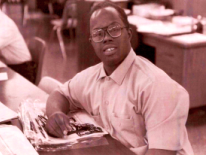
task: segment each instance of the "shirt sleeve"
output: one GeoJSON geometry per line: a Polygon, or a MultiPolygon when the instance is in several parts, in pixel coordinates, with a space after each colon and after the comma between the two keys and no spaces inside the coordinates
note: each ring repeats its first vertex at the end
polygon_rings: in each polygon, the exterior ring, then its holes
{"type": "Polygon", "coordinates": [[[82,105],[81,105],[76,96],[74,93],[76,91],[72,90],[72,86],[70,86],[74,84],[72,84],[73,80],[72,78],[71,80],[70,80],[63,84],[63,86],[59,87],[58,90],[68,101],[69,107],[70,105],[70,110],[72,110],[83,109],[82,105]]]}
{"type": "Polygon", "coordinates": [[[153,82],[145,88],[142,94],[142,104],[143,102],[142,112],[145,119],[146,128],[147,132],[147,136],[149,145],[149,149],[156,149],[175,150],[179,150],[183,149],[185,141],[186,141],[187,137],[186,138],[187,133],[185,125],[188,116],[189,104],[189,96],[185,89],[176,82],[169,79],[163,79],[165,80],[160,80],[153,82]]]}
{"type": "Polygon", "coordinates": [[[12,34],[16,32],[12,29],[11,30],[11,26],[10,22],[3,22],[5,23],[1,23],[0,26],[1,27],[0,30],[0,49],[2,49],[7,46],[11,43],[12,36],[13,36],[12,34]]]}
{"type": "Polygon", "coordinates": [[[2,17],[0,25],[0,54],[2,58],[5,62],[7,64],[19,64],[31,60],[31,55],[25,42],[24,39],[15,23],[8,17],[5,15],[1,15],[1,11],[0,13],[0,17],[2,17]]]}

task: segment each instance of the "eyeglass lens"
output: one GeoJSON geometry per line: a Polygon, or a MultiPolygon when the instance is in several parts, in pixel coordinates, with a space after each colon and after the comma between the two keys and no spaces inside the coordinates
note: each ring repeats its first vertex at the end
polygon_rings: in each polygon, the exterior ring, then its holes
{"type": "Polygon", "coordinates": [[[120,24],[116,23],[114,24],[112,24],[107,27],[106,30],[104,29],[99,29],[92,32],[92,40],[95,42],[100,42],[104,39],[105,35],[105,31],[106,31],[108,32],[111,37],[119,37],[121,34],[121,28],[120,24]]]}

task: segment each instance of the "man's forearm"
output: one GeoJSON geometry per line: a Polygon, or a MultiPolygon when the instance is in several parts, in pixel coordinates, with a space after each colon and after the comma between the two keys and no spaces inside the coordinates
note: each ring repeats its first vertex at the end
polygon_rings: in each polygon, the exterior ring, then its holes
{"type": "Polygon", "coordinates": [[[60,111],[64,113],[68,113],[69,111],[69,104],[67,99],[61,94],[57,91],[55,89],[55,91],[51,93],[51,94],[48,98],[46,106],[46,114],[48,117],[52,115],[55,112],[60,112],[60,111]]]}

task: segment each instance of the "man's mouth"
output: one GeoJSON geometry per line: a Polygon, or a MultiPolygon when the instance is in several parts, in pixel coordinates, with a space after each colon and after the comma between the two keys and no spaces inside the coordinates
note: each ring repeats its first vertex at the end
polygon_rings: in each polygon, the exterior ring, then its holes
{"type": "Polygon", "coordinates": [[[104,54],[106,55],[110,55],[114,53],[115,52],[115,48],[108,48],[104,50],[104,54]]]}

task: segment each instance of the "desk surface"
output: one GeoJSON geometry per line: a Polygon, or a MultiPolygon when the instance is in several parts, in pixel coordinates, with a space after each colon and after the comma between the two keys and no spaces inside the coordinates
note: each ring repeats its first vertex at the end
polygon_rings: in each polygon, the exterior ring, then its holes
{"type": "MultiPolygon", "coordinates": [[[[9,68],[7,68],[8,78],[8,80],[4,81],[0,81],[0,89],[1,87],[0,96],[0,101],[6,105],[13,110],[16,111],[18,110],[18,107],[21,101],[29,98],[32,99],[39,99],[46,102],[48,95],[43,91],[37,87],[20,75],[9,68]]],[[[119,142],[107,135],[106,137],[99,140],[97,146],[97,142],[93,142],[85,144],[79,144],[75,149],[71,149],[62,151],[54,152],[39,152],[40,155],[83,155],[81,154],[88,155],[112,155],[116,154],[121,155],[133,155],[134,153],[124,146],[119,142]]],[[[11,123],[17,125],[18,125],[18,120],[16,120],[11,123]]]]}
{"type": "Polygon", "coordinates": [[[48,96],[48,94],[37,87],[20,75],[9,68],[7,68],[8,80],[4,81],[0,81],[0,86],[1,90],[0,93],[0,101],[6,105],[13,110],[16,111],[18,110],[18,107],[21,101],[25,100],[29,98],[34,99],[39,99],[44,102],[45,100],[45,103],[48,96]]]}
{"type": "Polygon", "coordinates": [[[144,43],[151,46],[156,46],[158,42],[162,42],[170,44],[180,48],[186,49],[193,48],[202,47],[206,46],[206,36],[201,34],[197,33],[186,34],[180,35],[169,37],[167,37],[155,34],[149,33],[140,33],[143,37],[141,38],[143,43],[144,43]]]}

